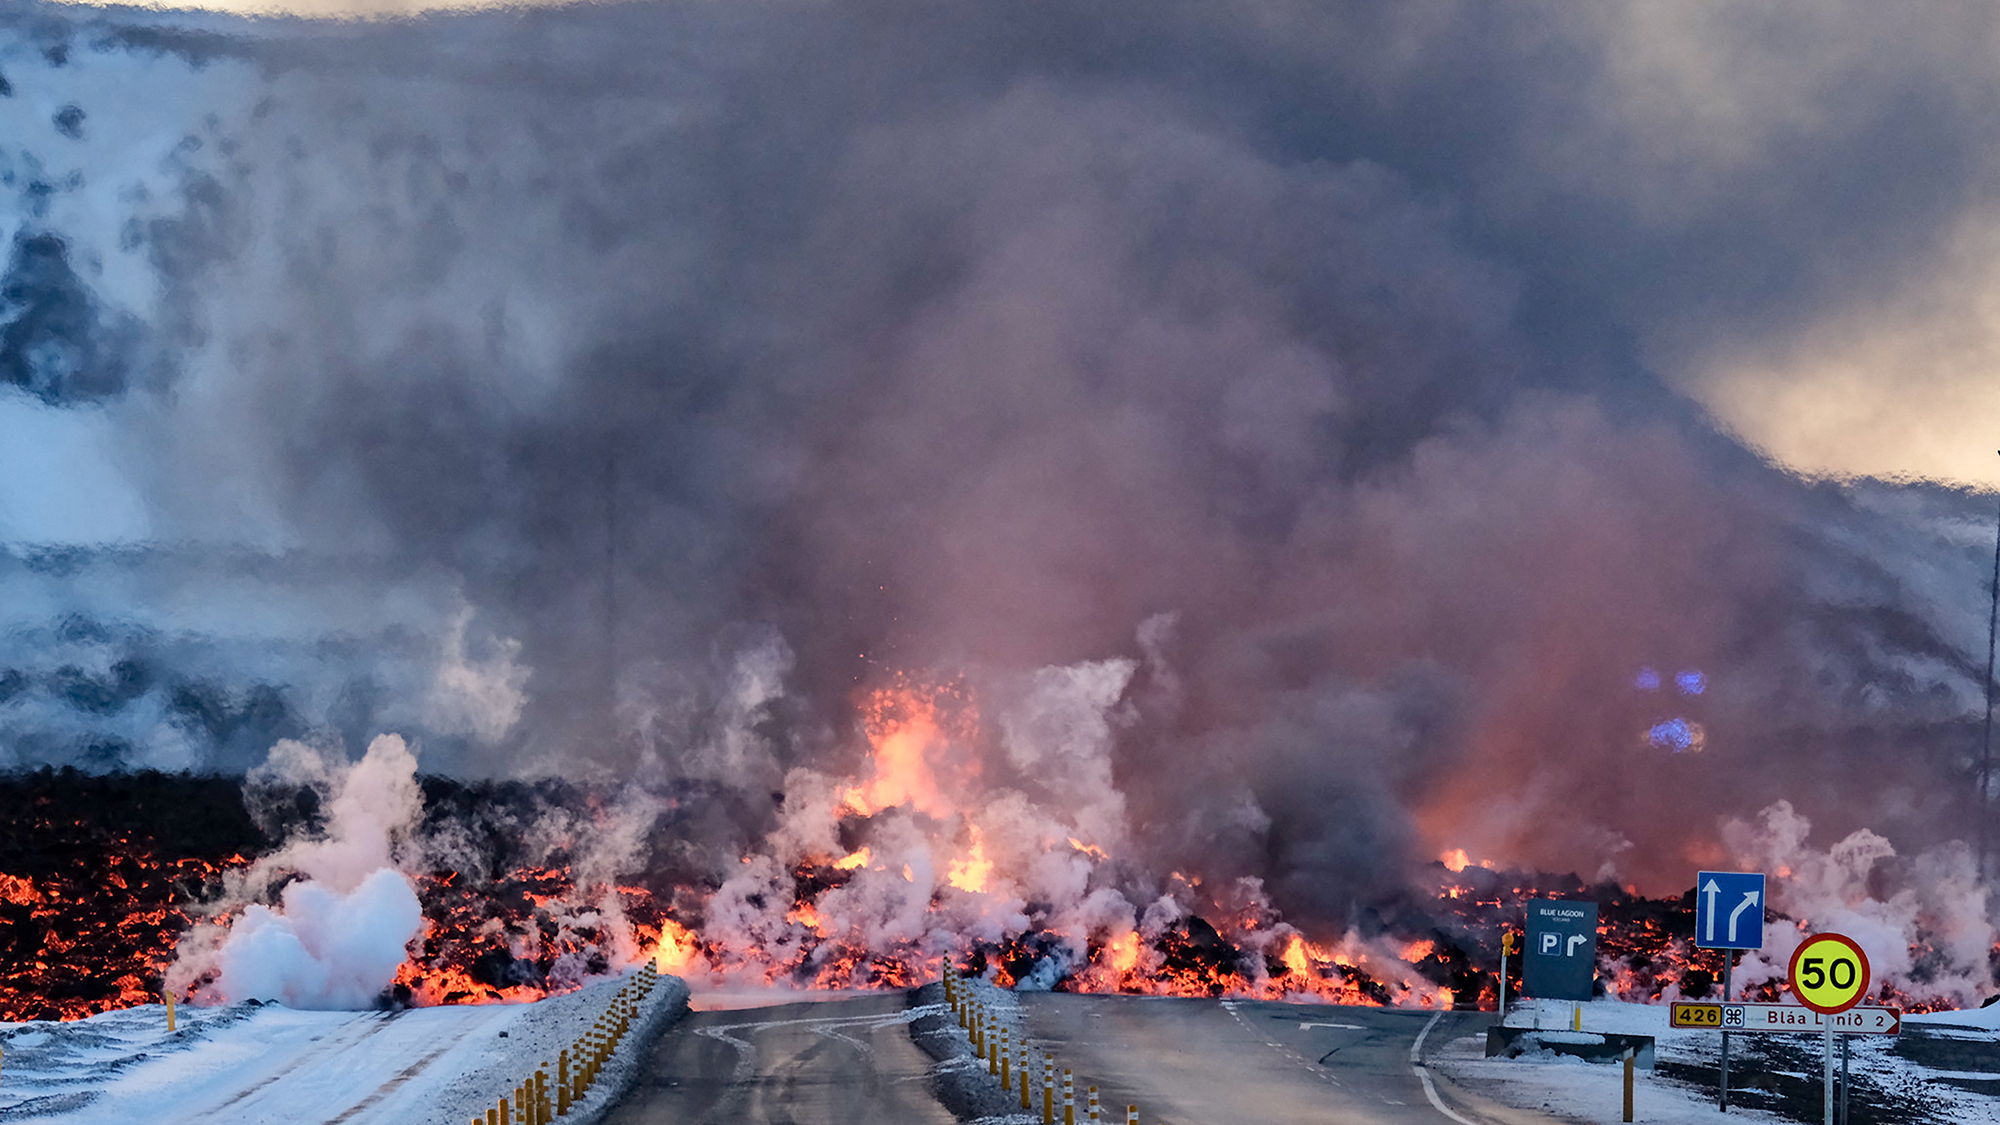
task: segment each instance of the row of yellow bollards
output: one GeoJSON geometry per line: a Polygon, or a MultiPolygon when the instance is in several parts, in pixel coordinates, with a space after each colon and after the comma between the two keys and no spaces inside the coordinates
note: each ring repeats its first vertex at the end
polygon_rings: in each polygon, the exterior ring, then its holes
{"type": "Polygon", "coordinates": [[[472,1125],[552,1125],[555,1117],[568,1116],[572,1105],[583,1098],[628,1031],[642,1003],[659,981],[657,966],[650,962],[615,994],[606,1011],[583,1036],[558,1055],[552,1100],[546,1062],[485,1114],[474,1118],[472,1125]]]}
{"type": "MultiPolygon", "coordinates": [[[[946,1001],[966,1033],[976,1056],[987,1064],[989,1074],[997,1077],[1003,1088],[1012,1091],[1018,1086],[1021,1109],[1032,1111],[1030,1052],[1025,1032],[1018,1036],[991,1012],[974,987],[947,970],[941,978],[946,1001]]],[[[1043,1125],[1078,1125],[1073,1071],[1063,1067],[1058,1095],[1055,1054],[1042,1051],[1041,1080],[1041,1116],[1043,1125]]],[[[1097,1085],[1088,1086],[1084,1120],[1089,1125],[1103,1125],[1097,1085]]],[[[1138,1125],[1138,1106],[1127,1105],[1126,1125],[1138,1125]]]]}

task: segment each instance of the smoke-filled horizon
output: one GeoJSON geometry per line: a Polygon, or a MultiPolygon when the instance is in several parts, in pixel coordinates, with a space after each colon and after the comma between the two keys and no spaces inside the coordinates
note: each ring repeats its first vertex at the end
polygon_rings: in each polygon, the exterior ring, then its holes
{"type": "MultiPolygon", "coordinates": [[[[1786,800],[1832,840],[1867,827],[1908,856],[1972,835],[1994,498],[1947,482],[1806,479],[1751,447],[1757,402],[1805,427],[1754,436],[1779,453],[1839,437],[1841,401],[1922,447],[1905,407],[1963,421],[1987,350],[1975,297],[1923,288],[2000,201],[1985,142],[2000,75],[1977,51],[1992,22],[1879,38],[1864,4],[1754,19],[1487,4],[1422,8],[1261,4],[964,10],[736,3],[609,6],[344,25],[11,6],[0,35],[7,270],[0,282],[0,752],[7,763],[246,771],[287,738],[356,756],[380,734],[404,735],[429,771],[711,786],[718,843],[762,840],[793,769],[862,776],[864,694],[896,680],[958,684],[996,725],[1065,669],[1126,668],[1095,713],[1132,843],[1154,868],[1261,877],[1288,917],[1336,922],[1442,852],[1677,891],[1697,865],[1730,859],[1722,828],[1786,800]],[[1925,315],[1959,333],[1915,361],[1908,335],[1925,315]],[[1722,41],[1760,82],[1703,60],[1722,41]]],[[[995,725],[965,740],[993,779],[1039,779],[995,725]]],[[[1982,472],[1916,459],[1910,477],[1982,472]]]]}

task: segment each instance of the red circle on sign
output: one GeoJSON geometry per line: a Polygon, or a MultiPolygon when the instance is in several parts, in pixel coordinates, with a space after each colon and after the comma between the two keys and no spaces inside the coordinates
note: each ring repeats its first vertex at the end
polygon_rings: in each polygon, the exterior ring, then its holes
{"type": "Polygon", "coordinates": [[[1788,967],[1787,987],[1805,1007],[1825,1015],[1837,1014],[1855,1006],[1865,998],[1872,983],[1872,971],[1867,955],[1853,939],[1838,933],[1813,934],[1805,939],[1794,952],[1788,967]],[[1812,1000],[1799,986],[1799,964],[1803,955],[1815,946],[1828,942],[1842,946],[1853,954],[1859,967],[1859,981],[1853,999],[1836,1005],[1826,1006],[1812,1000]]]}

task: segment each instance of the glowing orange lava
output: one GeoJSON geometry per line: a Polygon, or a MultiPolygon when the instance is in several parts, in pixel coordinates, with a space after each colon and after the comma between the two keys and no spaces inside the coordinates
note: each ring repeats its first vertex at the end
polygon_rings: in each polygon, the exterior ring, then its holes
{"type": "Polygon", "coordinates": [[[1134,931],[1125,934],[1108,945],[1106,949],[1106,954],[1114,971],[1122,975],[1132,972],[1138,965],[1141,952],[1141,940],[1138,932],[1134,931]]]}
{"type": "Polygon", "coordinates": [[[960,725],[977,719],[969,707],[961,704],[947,714],[945,704],[954,703],[949,687],[924,687],[904,682],[872,693],[863,708],[863,727],[871,746],[870,778],[843,791],[845,806],[864,817],[888,808],[905,805],[940,818],[955,812],[948,797],[941,792],[937,771],[940,759],[950,748],[950,736],[960,725]]]}
{"type": "Polygon", "coordinates": [[[659,942],[652,957],[659,971],[681,976],[695,966],[701,954],[700,942],[693,932],[671,919],[663,919],[659,942]]]}
{"type": "Polygon", "coordinates": [[[979,894],[985,890],[995,864],[986,858],[982,834],[977,827],[972,827],[972,843],[966,859],[949,861],[947,882],[956,889],[979,894]]]}

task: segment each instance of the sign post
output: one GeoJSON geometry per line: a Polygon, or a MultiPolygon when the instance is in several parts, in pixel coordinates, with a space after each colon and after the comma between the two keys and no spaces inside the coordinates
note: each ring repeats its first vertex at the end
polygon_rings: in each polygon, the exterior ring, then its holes
{"type": "MultiPolygon", "coordinates": [[[[1807,938],[1794,953],[1789,968],[1789,987],[1802,1004],[1823,1016],[1837,1016],[1856,1006],[1866,994],[1871,982],[1871,971],[1867,955],[1852,939],[1840,934],[1822,933],[1807,938]]],[[[1825,1020],[1824,1047],[1824,1125],[1835,1125],[1833,1020],[1825,1020]]]]}
{"type": "MultiPolygon", "coordinates": [[[[1765,875],[1757,873],[1701,871],[1696,876],[1696,946],[1725,950],[1721,997],[1726,1004],[1733,999],[1733,966],[1738,950],[1762,948],[1765,895],[1765,875]]],[[[1726,1029],[1722,1036],[1719,1072],[1719,1111],[1727,1112],[1730,1033],[1726,1029]]]]}

